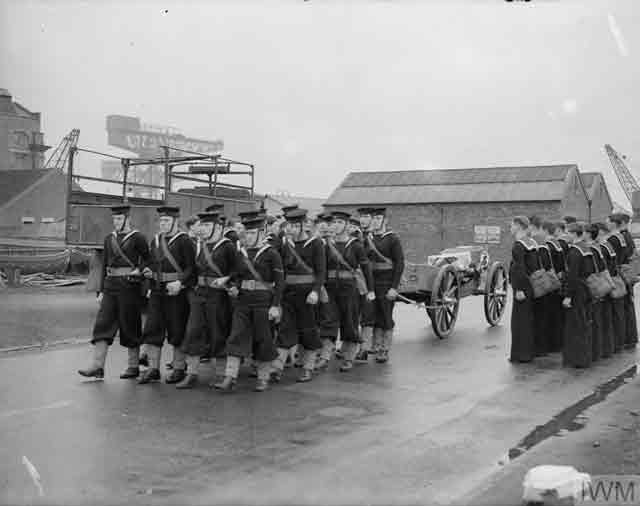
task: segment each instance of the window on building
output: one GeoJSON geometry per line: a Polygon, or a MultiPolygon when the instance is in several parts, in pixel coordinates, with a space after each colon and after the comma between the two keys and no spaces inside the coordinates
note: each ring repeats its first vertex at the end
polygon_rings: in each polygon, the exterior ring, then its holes
{"type": "Polygon", "coordinates": [[[23,215],[22,219],[22,223],[25,224],[31,224],[35,223],[35,218],[33,217],[24,217],[23,215]]]}

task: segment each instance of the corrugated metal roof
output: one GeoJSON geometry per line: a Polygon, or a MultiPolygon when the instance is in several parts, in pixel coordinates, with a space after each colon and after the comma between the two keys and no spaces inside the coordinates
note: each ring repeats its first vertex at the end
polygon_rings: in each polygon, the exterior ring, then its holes
{"type": "Polygon", "coordinates": [[[577,169],[577,165],[550,165],[542,166],[502,167],[436,170],[396,171],[374,172],[354,172],[349,174],[341,185],[343,187],[398,186],[427,185],[449,185],[506,182],[526,182],[563,181],[572,167],[577,169]]]}
{"type": "Polygon", "coordinates": [[[565,187],[564,182],[552,181],[541,181],[543,182],[485,183],[468,184],[383,186],[369,187],[338,187],[324,205],[327,206],[344,205],[411,204],[438,203],[471,202],[505,202],[528,201],[561,201],[564,195],[565,187]]]}
{"type": "Polygon", "coordinates": [[[46,174],[51,169],[38,169],[34,170],[0,170],[0,207],[33,184],[46,174]]]}

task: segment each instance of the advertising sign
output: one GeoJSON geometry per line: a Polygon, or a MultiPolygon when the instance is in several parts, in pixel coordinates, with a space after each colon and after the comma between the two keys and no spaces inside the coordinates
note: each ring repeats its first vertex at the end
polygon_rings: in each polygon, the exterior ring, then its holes
{"type": "MultiPolygon", "coordinates": [[[[119,115],[109,115],[107,119],[108,145],[121,148],[143,156],[159,156],[163,154],[160,147],[164,145],[208,155],[214,155],[222,152],[224,145],[222,140],[204,140],[187,137],[174,128],[143,123],[139,118],[119,115]]],[[[171,156],[179,156],[180,152],[170,152],[171,156]]]]}

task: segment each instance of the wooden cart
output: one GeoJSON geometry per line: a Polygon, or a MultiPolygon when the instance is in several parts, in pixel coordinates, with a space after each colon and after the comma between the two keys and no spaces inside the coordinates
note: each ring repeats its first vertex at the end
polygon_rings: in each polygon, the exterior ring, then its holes
{"type": "Polygon", "coordinates": [[[425,308],[435,333],[440,338],[445,338],[453,332],[458,316],[460,300],[465,297],[473,295],[484,295],[484,314],[489,325],[494,326],[499,323],[504,313],[506,305],[508,279],[504,265],[498,261],[490,262],[488,251],[483,246],[460,246],[444,250],[440,254],[429,256],[425,264],[405,263],[405,269],[399,290],[401,301],[420,305],[425,308]]]}

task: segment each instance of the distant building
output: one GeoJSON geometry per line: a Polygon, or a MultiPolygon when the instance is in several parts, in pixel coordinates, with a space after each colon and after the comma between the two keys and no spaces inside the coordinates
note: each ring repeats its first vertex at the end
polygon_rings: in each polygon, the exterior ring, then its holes
{"type": "Polygon", "coordinates": [[[34,170],[42,168],[44,164],[44,154],[49,147],[44,144],[43,134],[41,130],[41,114],[32,112],[14,100],[8,90],[0,88],[0,171],[9,170],[34,170]]]}
{"type": "MultiPolygon", "coordinates": [[[[513,240],[510,235],[511,218],[516,215],[538,215],[542,218],[558,219],[565,215],[572,215],[582,220],[590,220],[589,195],[576,165],[554,165],[550,166],[537,166],[384,172],[362,172],[350,173],[324,204],[328,210],[345,210],[351,212],[362,206],[379,205],[387,207],[391,228],[399,234],[403,243],[407,260],[411,262],[425,262],[427,256],[458,245],[486,244],[492,258],[508,261],[513,240]]],[[[604,181],[590,183],[595,190],[594,201],[590,204],[600,217],[611,204],[604,181]]]]}
{"type": "Polygon", "coordinates": [[[295,204],[299,204],[299,207],[309,211],[309,216],[313,216],[323,211],[323,205],[326,199],[322,198],[318,198],[298,196],[284,195],[277,194],[275,195],[264,195],[264,206],[269,215],[276,215],[281,213],[282,207],[295,204]]]}
{"type": "Polygon", "coordinates": [[[34,245],[63,246],[65,237],[65,221],[66,215],[65,200],[67,180],[66,175],[56,169],[37,169],[35,170],[8,170],[0,171],[0,245],[34,245]]]}

